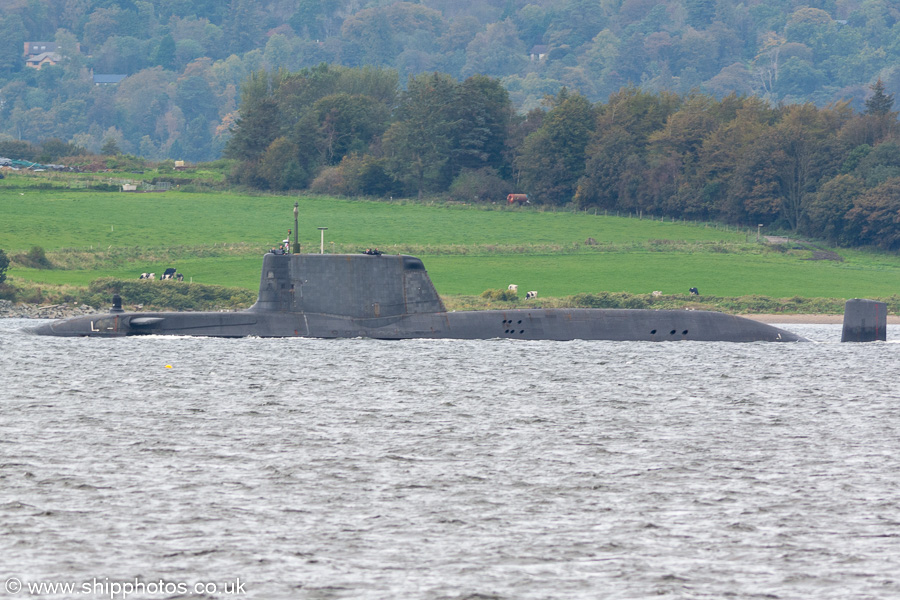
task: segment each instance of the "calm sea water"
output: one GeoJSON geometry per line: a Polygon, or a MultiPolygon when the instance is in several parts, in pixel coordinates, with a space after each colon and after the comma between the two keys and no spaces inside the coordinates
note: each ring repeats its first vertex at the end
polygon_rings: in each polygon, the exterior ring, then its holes
{"type": "MultiPolygon", "coordinates": [[[[900,343],[839,344],[840,326],[786,326],[823,344],[783,344],[316,340],[214,339],[155,337],[104,340],[35,337],[20,332],[26,321],[0,320],[0,598],[20,583],[16,597],[52,597],[27,586],[45,582],[94,586],[88,592],[54,597],[379,599],[764,598],[899,598],[900,578],[900,343]],[[127,595],[126,584],[151,586],[127,595]]],[[[900,328],[891,326],[887,339],[900,339],[900,328]]]]}

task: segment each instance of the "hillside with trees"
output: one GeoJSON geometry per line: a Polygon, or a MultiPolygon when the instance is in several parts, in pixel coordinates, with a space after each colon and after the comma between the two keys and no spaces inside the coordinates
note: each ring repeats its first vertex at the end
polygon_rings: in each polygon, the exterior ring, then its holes
{"type": "Polygon", "coordinates": [[[167,0],[9,0],[0,16],[0,155],[46,162],[86,152],[134,154],[149,159],[236,160],[232,182],[258,188],[382,196],[439,194],[462,201],[501,201],[508,191],[525,192],[538,204],[779,226],[842,243],[900,248],[896,193],[900,156],[893,99],[900,86],[900,9],[886,0],[791,1],[631,0],[521,0],[389,2],[290,0],[174,3],[167,0]],[[54,57],[39,69],[26,65],[25,42],[53,41],[54,57]]]}
{"type": "Polygon", "coordinates": [[[256,74],[244,89],[240,112],[225,154],[239,161],[234,180],[253,187],[276,190],[308,188],[315,192],[344,195],[387,196],[439,195],[462,202],[502,202],[511,190],[526,192],[532,203],[585,210],[698,220],[717,220],[743,226],[773,226],[823,238],[840,245],[873,245],[894,251],[900,248],[900,150],[893,99],[877,81],[862,113],[856,113],[845,102],[820,108],[811,103],[772,106],[757,97],[730,95],[720,99],[701,94],[650,93],[629,85],[598,104],[564,88],[543,108],[518,116],[506,91],[497,80],[476,75],[459,82],[445,74],[433,73],[411,77],[405,90],[391,90],[391,72],[323,66],[294,73],[256,74]]]}
{"type": "Polygon", "coordinates": [[[393,69],[402,88],[411,76],[439,71],[460,82],[475,74],[499,79],[519,114],[540,107],[543,98],[566,87],[593,102],[604,101],[624,87],[632,84],[648,92],[684,95],[695,91],[720,99],[730,94],[757,96],[773,105],[811,102],[820,107],[843,100],[861,112],[869,87],[880,77],[888,94],[900,91],[900,9],[889,0],[604,0],[598,3],[581,0],[424,0],[417,2],[334,0],[248,0],[177,2],[166,0],[7,0],[0,15],[0,136],[35,143],[54,138],[97,153],[111,139],[121,151],[154,159],[212,160],[220,155],[236,117],[242,86],[252,72],[285,69],[292,72],[322,64],[393,69]],[[36,69],[25,66],[24,42],[55,42],[60,61],[36,69]],[[93,75],[127,75],[119,83],[95,85],[93,75]]]}

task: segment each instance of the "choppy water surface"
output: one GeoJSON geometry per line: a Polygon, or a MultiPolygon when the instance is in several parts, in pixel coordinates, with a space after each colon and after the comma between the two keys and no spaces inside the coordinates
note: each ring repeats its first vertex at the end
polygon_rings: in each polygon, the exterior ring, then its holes
{"type": "MultiPolygon", "coordinates": [[[[458,341],[281,340],[148,337],[108,340],[35,337],[19,332],[25,321],[0,321],[0,585],[11,575],[22,581],[90,581],[243,582],[242,596],[256,598],[525,598],[900,598],[900,347],[898,343],[839,344],[840,326],[787,326],[822,344],[769,344],[458,341]]],[[[900,328],[893,327],[887,339],[900,339],[900,328]]],[[[181,597],[146,593],[128,597],[181,597]]]]}

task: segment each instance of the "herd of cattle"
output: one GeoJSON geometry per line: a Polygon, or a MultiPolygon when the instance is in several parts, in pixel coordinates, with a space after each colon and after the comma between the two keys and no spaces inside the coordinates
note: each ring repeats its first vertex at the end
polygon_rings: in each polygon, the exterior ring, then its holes
{"type": "MultiPolygon", "coordinates": [[[[162,280],[172,280],[183,281],[184,278],[182,274],[176,272],[176,269],[172,268],[167,268],[161,277],[162,280]]],[[[145,272],[140,275],[139,279],[154,280],[156,279],[156,273],[147,273],[145,272]]]]}
{"type": "MultiPolygon", "coordinates": [[[[526,300],[536,298],[538,293],[535,291],[530,291],[526,293],[526,300]]],[[[508,286],[508,290],[517,293],[518,291],[518,284],[511,284],[508,286]]],[[[695,286],[689,289],[691,295],[699,295],[699,291],[695,286]]],[[[653,297],[662,297],[662,291],[653,291],[652,294],[653,297]]]]}
{"type": "MultiPolygon", "coordinates": [[[[533,299],[537,297],[537,291],[528,291],[526,294],[526,300],[533,299]]],[[[518,291],[518,284],[511,284],[508,286],[508,290],[517,293],[518,291]]]]}
{"type": "MultiPolygon", "coordinates": [[[[160,279],[165,280],[172,280],[183,281],[183,275],[179,273],[173,268],[167,268],[160,279]]],[[[144,273],[140,275],[139,279],[156,280],[156,273],[144,273]]],[[[535,299],[537,296],[537,291],[527,291],[525,300],[535,299]]],[[[508,290],[518,294],[518,284],[508,284],[508,290]]],[[[695,286],[690,289],[690,295],[699,295],[699,291],[695,286]]],[[[653,291],[651,296],[658,297],[663,296],[661,291],[653,291]]]]}

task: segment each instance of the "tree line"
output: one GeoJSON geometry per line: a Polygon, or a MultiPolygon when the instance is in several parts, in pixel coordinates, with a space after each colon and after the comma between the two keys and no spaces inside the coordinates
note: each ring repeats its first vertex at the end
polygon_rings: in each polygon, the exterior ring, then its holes
{"type": "Polygon", "coordinates": [[[154,159],[214,160],[219,157],[235,115],[242,83],[252,71],[312,68],[323,62],[355,68],[366,65],[396,70],[403,83],[409,76],[438,71],[461,81],[478,73],[500,79],[518,113],[540,108],[543,97],[566,87],[597,103],[632,82],[649,92],[688,95],[693,89],[720,99],[732,93],[792,104],[811,102],[821,107],[844,99],[860,112],[870,83],[881,77],[887,90],[900,93],[900,12],[892,0],[419,0],[412,2],[390,0],[192,0],[6,0],[0,11],[0,139],[24,140],[37,144],[53,137],[97,153],[110,139],[124,152],[154,159]],[[24,41],[56,42],[62,60],[39,70],[25,67],[24,41]],[[122,74],[128,77],[115,85],[94,85],[91,74],[122,74]]]}
{"type": "Polygon", "coordinates": [[[322,65],[296,72],[256,72],[243,84],[240,110],[224,154],[238,161],[233,182],[271,190],[303,189],[344,195],[397,196],[439,195],[464,202],[502,202],[508,193],[527,193],[532,203],[588,210],[615,211],[788,229],[843,245],[873,245],[892,250],[900,249],[900,137],[892,94],[887,94],[880,80],[872,86],[864,111],[856,112],[845,102],[820,108],[811,103],[773,106],[757,97],[732,94],[720,99],[704,94],[652,93],[626,85],[601,103],[566,89],[546,98],[544,106],[519,115],[499,80],[477,74],[460,82],[439,72],[411,76],[404,90],[398,89],[394,70],[322,65]]]}
{"type": "Polygon", "coordinates": [[[336,67],[325,64],[298,72],[254,73],[242,87],[240,114],[225,149],[225,155],[241,161],[233,176],[236,183],[277,190],[307,188],[345,194],[406,195],[448,190],[464,170],[480,170],[502,184],[502,178],[510,176],[508,136],[516,117],[507,93],[498,80],[476,75],[460,82],[445,74],[433,73],[411,77],[405,90],[398,90],[396,71],[380,69],[336,67]]]}

